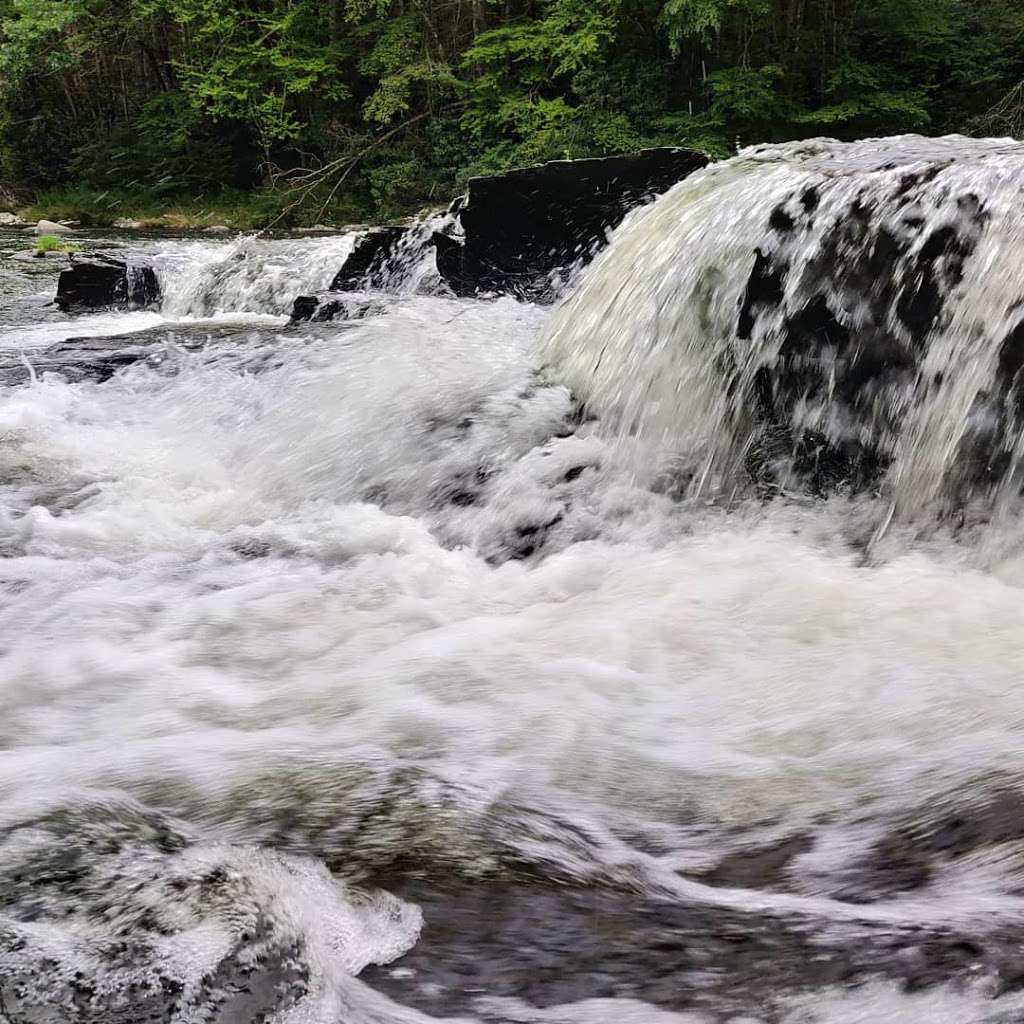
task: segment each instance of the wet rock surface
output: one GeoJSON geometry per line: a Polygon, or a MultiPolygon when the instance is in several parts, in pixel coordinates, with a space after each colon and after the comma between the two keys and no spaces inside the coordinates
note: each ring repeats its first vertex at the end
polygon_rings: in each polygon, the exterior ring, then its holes
{"type": "Polygon", "coordinates": [[[310,322],[319,323],[340,320],[355,320],[382,314],[386,308],[380,300],[368,297],[334,293],[328,293],[318,296],[300,296],[295,301],[291,316],[292,323],[310,322]]]}
{"type": "Polygon", "coordinates": [[[707,163],[707,156],[692,150],[667,148],[650,150],[614,157],[554,162],[493,176],[471,179],[465,202],[457,213],[466,238],[461,253],[446,242],[441,244],[439,268],[457,295],[471,295],[483,292],[509,293],[532,300],[551,298],[551,274],[587,260],[606,241],[607,233],[619,224],[629,210],[656,197],[707,163]]]}
{"type": "Polygon", "coordinates": [[[588,262],[630,210],[653,199],[708,162],[705,155],[692,150],[663,148],[612,157],[554,162],[471,180],[467,195],[453,202],[445,228],[426,236],[415,227],[389,226],[370,230],[360,238],[331,285],[333,291],[391,288],[409,259],[411,249],[433,248],[440,278],[456,295],[509,294],[531,301],[552,301],[558,288],[553,277],[588,262]]]}
{"type": "Polygon", "coordinates": [[[49,374],[56,374],[68,383],[92,382],[101,384],[128,367],[141,363],[166,375],[176,374],[190,358],[202,358],[204,364],[218,364],[240,372],[260,372],[280,365],[283,359],[282,344],[267,346],[251,327],[244,325],[182,325],[175,327],[163,326],[120,336],[72,337],[37,352],[20,353],[0,352],[0,386],[20,386],[49,374]]]}
{"type": "Polygon", "coordinates": [[[369,230],[359,238],[350,254],[331,283],[330,291],[343,291],[386,287],[392,271],[391,266],[397,255],[401,242],[409,235],[410,228],[387,226],[369,230]]]}
{"type": "Polygon", "coordinates": [[[73,258],[71,267],[60,275],[55,302],[65,312],[105,308],[138,309],[156,305],[160,299],[160,286],[155,272],[150,266],[133,266],[114,258],[100,254],[91,254],[73,258]]]}
{"type": "Polygon", "coordinates": [[[741,1013],[760,1019],[773,1002],[811,986],[855,985],[877,977],[887,977],[909,991],[986,974],[1003,993],[1024,988],[1024,973],[1016,963],[1012,933],[981,938],[938,929],[908,927],[894,932],[864,924],[848,926],[845,942],[840,930],[829,937],[819,924],[808,918],[767,916],[716,907],[684,906],[603,890],[521,884],[489,885],[404,883],[392,881],[389,890],[422,906],[425,922],[419,943],[396,965],[366,968],[361,979],[401,1003],[438,1017],[479,1014],[481,998],[518,998],[539,1009],[594,998],[635,999],[666,1010],[715,1012],[719,1021],[741,1013]]]}

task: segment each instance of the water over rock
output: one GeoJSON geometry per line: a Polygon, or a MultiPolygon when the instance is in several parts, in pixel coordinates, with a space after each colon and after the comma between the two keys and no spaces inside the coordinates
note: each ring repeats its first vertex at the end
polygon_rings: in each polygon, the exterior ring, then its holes
{"type": "Polygon", "coordinates": [[[131,265],[105,255],[93,253],[72,259],[72,266],[60,274],[55,303],[64,311],[103,308],[143,308],[157,304],[160,300],[160,286],[153,267],[131,265]]]}
{"type": "Polygon", "coordinates": [[[909,137],[848,144],[825,140],[753,148],[684,182],[622,230],[553,320],[546,347],[555,377],[570,384],[597,414],[616,419],[622,431],[658,439],[685,466],[692,488],[730,492],[745,479],[765,489],[885,488],[906,510],[937,498],[958,503],[973,494],[1017,489],[1024,407],[1024,279],[1012,254],[1024,240],[1019,194],[1024,178],[1024,146],[1004,140],[909,137]]]}

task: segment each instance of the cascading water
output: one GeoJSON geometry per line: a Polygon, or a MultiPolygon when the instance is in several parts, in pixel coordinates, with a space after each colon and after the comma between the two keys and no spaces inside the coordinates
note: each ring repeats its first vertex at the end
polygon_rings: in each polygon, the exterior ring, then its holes
{"type": "Polygon", "coordinates": [[[594,411],[621,429],[655,442],[683,466],[696,492],[728,493],[748,478],[787,489],[881,486],[908,516],[942,496],[961,501],[975,488],[1015,493],[1020,489],[1021,367],[1024,354],[1024,271],[1015,255],[1024,249],[1024,146],[1008,141],[906,138],[847,144],[817,141],[754,148],[685,180],[658,203],[637,213],[562,308],[547,330],[546,351],[556,377],[569,383],[594,411]]]}
{"type": "Polygon", "coordinates": [[[207,317],[219,313],[238,313],[289,314],[296,296],[326,289],[352,247],[355,234],[298,241],[273,241],[250,237],[215,246],[204,243],[172,247],[157,254],[156,265],[164,297],[162,311],[168,317],[207,317]]]}
{"type": "Polygon", "coordinates": [[[824,141],[755,150],[699,174],[631,218],[557,311],[517,302],[456,300],[431,284],[425,229],[411,238],[371,317],[339,323],[287,324],[291,300],[329,284],[352,239],[123,242],[158,269],[166,301],[160,311],[67,317],[47,306],[53,288],[5,260],[0,356],[21,373],[0,389],[0,1018],[13,1024],[165,1021],[169,1024],[428,1024],[747,1024],[1006,1024],[1024,1015],[1024,764],[1021,760],[1024,561],[1012,540],[995,554],[979,541],[1008,527],[921,532],[895,524],[870,563],[861,554],[889,505],[1016,489],[1019,148],[1008,142],[903,139],[848,146],[824,141]]]}

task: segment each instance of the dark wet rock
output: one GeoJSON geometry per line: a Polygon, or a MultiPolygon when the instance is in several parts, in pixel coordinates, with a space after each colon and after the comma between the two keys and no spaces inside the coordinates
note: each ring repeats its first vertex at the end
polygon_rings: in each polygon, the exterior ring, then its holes
{"type": "Polygon", "coordinates": [[[385,313],[385,305],[377,300],[368,297],[330,292],[319,296],[300,296],[295,300],[291,316],[292,323],[309,322],[328,322],[338,320],[356,320],[385,313]]]}
{"type": "Polygon", "coordinates": [[[742,339],[749,339],[759,316],[764,312],[780,305],[784,297],[783,284],[788,267],[784,264],[779,265],[776,261],[759,250],[755,250],[755,259],[741,307],[737,327],[737,336],[742,339]]]}
{"type": "Polygon", "coordinates": [[[438,484],[432,491],[432,504],[439,509],[447,505],[465,508],[482,503],[485,497],[486,488],[494,473],[491,469],[481,466],[474,471],[459,472],[438,484]]]}
{"type": "Polygon", "coordinates": [[[661,148],[613,157],[554,162],[471,180],[467,195],[456,200],[449,209],[452,226],[425,239],[416,227],[386,226],[363,233],[331,284],[331,291],[389,289],[413,257],[433,247],[439,276],[457,296],[471,296],[483,293],[511,294],[537,302],[554,298],[552,276],[587,262],[631,209],[656,197],[708,162],[706,155],[686,149],[661,148]]]}
{"type": "Polygon", "coordinates": [[[240,540],[231,544],[230,549],[241,558],[248,560],[254,560],[269,557],[272,551],[272,546],[267,542],[254,537],[244,540],[240,540]]]}
{"type": "Polygon", "coordinates": [[[402,242],[410,232],[410,228],[395,226],[386,226],[370,230],[361,236],[329,287],[331,291],[359,290],[366,288],[386,288],[391,272],[391,264],[402,242]]]}
{"type": "Polygon", "coordinates": [[[440,276],[457,295],[463,295],[472,290],[472,284],[465,279],[463,272],[463,265],[464,243],[454,238],[436,231],[431,238],[435,249],[436,266],[440,276]]]}
{"type": "Polygon", "coordinates": [[[93,338],[71,339],[56,344],[29,358],[19,359],[0,357],[0,384],[8,386],[29,383],[34,376],[56,373],[73,383],[85,381],[104,382],[120,370],[146,357],[149,348],[126,337],[120,338],[93,338]]]}
{"type": "Polygon", "coordinates": [[[618,225],[629,210],[661,194],[708,162],[706,155],[687,149],[661,148],[613,157],[554,162],[471,180],[464,206],[457,212],[466,238],[460,251],[452,239],[438,243],[438,269],[456,294],[469,295],[485,292],[507,293],[534,300],[551,297],[551,275],[586,260],[606,241],[608,231],[618,225]]]}
{"type": "Polygon", "coordinates": [[[813,848],[813,839],[807,835],[800,834],[783,839],[766,846],[751,846],[726,854],[716,866],[708,872],[694,874],[697,878],[709,885],[727,888],[758,888],[763,890],[784,891],[789,888],[786,873],[793,859],[813,848]]]}
{"type": "Polygon", "coordinates": [[[100,254],[90,254],[85,256],[72,257],[72,266],[60,274],[55,303],[64,311],[104,308],[136,309],[157,305],[161,297],[158,279],[152,267],[129,265],[122,261],[100,254]]]}

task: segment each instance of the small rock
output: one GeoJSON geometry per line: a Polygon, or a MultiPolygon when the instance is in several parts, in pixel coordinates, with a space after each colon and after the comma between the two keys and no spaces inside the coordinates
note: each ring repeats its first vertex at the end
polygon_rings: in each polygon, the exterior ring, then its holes
{"type": "Polygon", "coordinates": [[[13,226],[20,226],[24,224],[23,220],[15,214],[11,212],[0,212],[0,226],[8,227],[13,226]]]}
{"type": "Polygon", "coordinates": [[[204,233],[211,234],[221,234],[230,233],[231,229],[225,225],[212,225],[204,229],[204,233]]]}
{"type": "Polygon", "coordinates": [[[116,229],[131,230],[137,230],[142,228],[143,226],[142,222],[128,218],[119,218],[114,221],[112,226],[116,229]]]}
{"type": "Polygon", "coordinates": [[[336,229],[328,225],[322,224],[317,224],[310,227],[302,227],[294,229],[294,233],[300,235],[309,235],[327,233],[333,233],[336,229]]]}
{"type": "Polygon", "coordinates": [[[35,226],[34,230],[35,234],[40,236],[49,235],[53,235],[57,236],[71,233],[73,229],[63,224],[47,220],[40,220],[35,226]]]}
{"type": "Polygon", "coordinates": [[[291,319],[291,323],[308,322],[327,322],[337,320],[354,320],[379,315],[385,312],[385,306],[377,300],[362,296],[329,294],[321,296],[300,296],[294,301],[291,319]]]}

